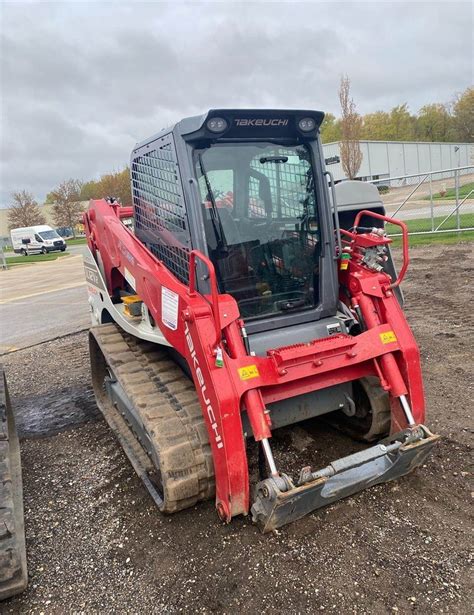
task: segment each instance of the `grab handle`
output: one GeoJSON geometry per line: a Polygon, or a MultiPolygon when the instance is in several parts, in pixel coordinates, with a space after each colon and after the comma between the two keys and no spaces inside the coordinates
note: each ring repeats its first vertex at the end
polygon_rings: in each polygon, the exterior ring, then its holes
{"type": "Polygon", "coordinates": [[[211,290],[211,301],[210,303],[216,328],[216,347],[221,343],[221,327],[218,297],[217,279],[216,276],[215,268],[211,260],[198,250],[193,250],[190,252],[189,265],[189,284],[188,295],[192,297],[196,295],[196,266],[196,258],[205,264],[208,270],[211,290]]]}
{"type": "Polygon", "coordinates": [[[403,222],[394,218],[393,218],[367,210],[362,210],[357,213],[354,223],[354,227],[359,226],[360,220],[363,215],[381,220],[400,227],[402,232],[403,263],[397,278],[388,288],[394,288],[400,285],[400,284],[404,278],[409,262],[408,239],[408,230],[407,225],[403,222]]]}

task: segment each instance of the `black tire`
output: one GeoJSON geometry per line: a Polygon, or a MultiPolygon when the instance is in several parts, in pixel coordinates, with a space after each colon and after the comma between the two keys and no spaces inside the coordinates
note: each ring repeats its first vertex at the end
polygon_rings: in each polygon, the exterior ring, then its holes
{"type": "Polygon", "coordinates": [[[65,252],[66,248],[64,247],[65,248],[61,248],[61,252],[65,252]]]}
{"type": "Polygon", "coordinates": [[[27,255],[28,257],[28,253],[26,249],[21,249],[21,255],[26,257],[27,255]]]}
{"type": "Polygon", "coordinates": [[[355,412],[354,416],[347,416],[343,411],[337,411],[328,416],[331,423],[340,430],[346,433],[355,439],[366,442],[370,442],[381,439],[390,433],[391,417],[390,401],[388,393],[381,387],[379,379],[370,375],[353,383],[353,398],[355,406],[355,412]]]}
{"type": "Polygon", "coordinates": [[[48,252],[47,248],[43,247],[41,250],[41,253],[44,255],[48,254],[48,252]]]}

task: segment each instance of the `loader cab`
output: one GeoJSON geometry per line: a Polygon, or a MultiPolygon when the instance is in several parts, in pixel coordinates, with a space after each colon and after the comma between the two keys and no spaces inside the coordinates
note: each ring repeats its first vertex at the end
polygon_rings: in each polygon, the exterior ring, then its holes
{"type": "MultiPolygon", "coordinates": [[[[132,155],[132,185],[134,196],[136,232],[158,257],[165,260],[175,274],[186,283],[187,251],[197,249],[207,254],[215,266],[220,292],[233,295],[250,332],[270,330],[313,321],[336,314],[338,289],[334,257],[334,232],[319,134],[323,113],[315,111],[245,110],[214,110],[203,116],[183,120],[167,134],[160,135],[139,145],[132,155]],[[140,176],[143,170],[163,180],[165,167],[177,178],[177,185],[167,189],[163,181],[157,182],[161,197],[158,204],[149,203],[154,180],[149,178],[149,186],[144,186],[140,176]],[[163,161],[151,162],[157,151],[163,161]],[[148,171],[150,163],[157,167],[148,171]],[[163,205],[163,197],[171,203],[163,205]]],[[[206,293],[206,272],[202,270],[199,276],[202,292],[206,293]]]]}

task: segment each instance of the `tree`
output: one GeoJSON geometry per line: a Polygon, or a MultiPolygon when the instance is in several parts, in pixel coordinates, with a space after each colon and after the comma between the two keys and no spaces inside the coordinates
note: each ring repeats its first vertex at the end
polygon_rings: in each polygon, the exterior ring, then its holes
{"type": "Polygon", "coordinates": [[[341,139],[340,148],[341,162],[344,172],[349,179],[354,179],[359,171],[362,161],[362,154],[359,143],[362,125],[362,119],[355,109],[355,104],[352,98],[350,98],[350,81],[347,76],[343,76],[340,83],[339,96],[341,107],[342,116],[341,121],[341,139]]]}
{"type": "Polygon", "coordinates": [[[117,198],[123,206],[131,205],[132,201],[130,178],[130,169],[127,167],[121,171],[116,171],[112,173],[102,176],[99,183],[99,186],[103,196],[109,196],[117,198]]]}
{"type": "Polygon", "coordinates": [[[457,96],[453,105],[453,120],[455,131],[455,139],[464,142],[474,142],[474,88],[471,87],[466,89],[463,93],[457,96]]]}
{"type": "Polygon", "coordinates": [[[8,223],[9,229],[37,225],[45,224],[46,221],[37,203],[32,194],[24,190],[12,193],[12,203],[9,209],[8,216],[8,223]]]}
{"type": "Polygon", "coordinates": [[[80,195],[82,186],[82,182],[76,179],[70,179],[60,183],[58,187],[50,193],[53,200],[53,216],[55,223],[58,227],[67,227],[72,229],[73,235],[75,238],[76,226],[81,222],[83,210],[80,195]]]}
{"type": "Polygon", "coordinates": [[[369,140],[388,140],[390,137],[390,125],[391,123],[390,116],[387,112],[381,111],[377,111],[373,113],[363,116],[362,138],[369,140]]]}
{"type": "Polygon", "coordinates": [[[321,138],[323,143],[329,143],[339,141],[341,137],[340,121],[336,119],[334,115],[330,113],[326,113],[323,122],[321,126],[321,138]]]}
{"type": "Polygon", "coordinates": [[[409,141],[415,139],[415,119],[409,112],[407,103],[404,103],[393,108],[390,113],[390,139],[400,141],[409,141]]]}
{"type": "Polygon", "coordinates": [[[416,138],[419,140],[436,142],[449,140],[451,133],[452,119],[446,106],[439,103],[426,105],[421,108],[416,119],[416,138]]]}
{"type": "Polygon", "coordinates": [[[84,184],[81,191],[81,200],[97,199],[104,198],[108,196],[117,198],[122,205],[130,205],[132,201],[130,181],[130,169],[127,167],[121,171],[115,171],[109,174],[105,174],[97,181],[90,181],[84,184]]]}

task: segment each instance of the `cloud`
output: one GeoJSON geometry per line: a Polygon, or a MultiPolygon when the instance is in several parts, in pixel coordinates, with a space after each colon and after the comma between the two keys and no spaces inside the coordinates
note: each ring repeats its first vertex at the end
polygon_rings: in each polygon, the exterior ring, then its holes
{"type": "Polygon", "coordinates": [[[186,116],[204,112],[207,108],[235,106],[313,108],[338,113],[337,89],[341,72],[350,75],[358,109],[365,113],[407,102],[413,111],[430,102],[445,102],[472,82],[472,9],[470,3],[352,3],[238,3],[232,2],[210,3],[39,3],[4,3],[1,22],[2,152],[0,206],[6,205],[12,190],[29,189],[40,199],[62,180],[71,177],[87,179],[124,166],[135,142],[186,116]]]}

